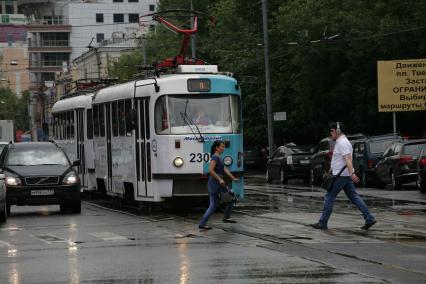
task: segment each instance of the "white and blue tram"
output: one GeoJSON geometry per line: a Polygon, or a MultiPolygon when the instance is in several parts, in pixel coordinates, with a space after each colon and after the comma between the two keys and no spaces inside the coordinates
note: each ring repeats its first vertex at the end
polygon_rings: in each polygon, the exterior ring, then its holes
{"type": "Polygon", "coordinates": [[[61,100],[55,103],[52,109],[52,114],[54,119],[53,130],[53,137],[56,142],[67,154],[70,160],[80,160],[80,165],[78,168],[79,175],[82,187],[87,190],[96,190],[93,139],[92,106],[93,93],[89,94],[81,95],[61,100]]]}
{"type": "Polygon", "coordinates": [[[232,77],[219,73],[215,65],[182,65],[177,68],[178,73],[161,75],[154,78],[130,82],[105,88],[96,92],[91,102],[93,120],[94,173],[98,190],[107,194],[137,201],[160,202],[172,197],[206,196],[208,168],[210,160],[210,148],[214,140],[224,140],[226,148],[223,157],[224,163],[232,173],[240,178],[239,182],[226,181],[240,199],[244,199],[243,176],[243,151],[241,111],[241,92],[237,81],[232,77]]]}

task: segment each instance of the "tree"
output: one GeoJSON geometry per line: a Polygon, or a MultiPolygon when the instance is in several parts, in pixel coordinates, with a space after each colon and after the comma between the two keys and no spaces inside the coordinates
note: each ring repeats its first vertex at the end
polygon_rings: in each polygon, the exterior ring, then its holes
{"type": "Polygon", "coordinates": [[[0,91],[0,120],[13,120],[16,128],[24,129],[28,129],[29,127],[28,105],[29,99],[29,92],[27,91],[23,92],[22,97],[18,98],[10,89],[6,89],[2,88],[0,91]]]}

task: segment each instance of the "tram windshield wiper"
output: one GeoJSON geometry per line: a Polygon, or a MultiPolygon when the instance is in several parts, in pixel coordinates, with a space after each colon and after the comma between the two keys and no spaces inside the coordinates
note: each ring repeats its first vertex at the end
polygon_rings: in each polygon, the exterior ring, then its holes
{"type": "Polygon", "coordinates": [[[187,99],[185,107],[185,111],[180,113],[181,116],[183,121],[190,129],[193,134],[197,139],[197,141],[202,142],[204,142],[204,138],[201,132],[198,127],[194,122],[187,112],[187,107],[189,102],[187,99]],[[195,128],[197,130],[194,130],[194,126],[195,128]],[[198,132],[199,138],[197,135],[198,132]]]}

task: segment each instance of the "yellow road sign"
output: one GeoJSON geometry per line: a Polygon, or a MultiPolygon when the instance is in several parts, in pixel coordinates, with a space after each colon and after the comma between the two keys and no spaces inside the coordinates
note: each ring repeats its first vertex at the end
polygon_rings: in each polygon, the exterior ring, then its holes
{"type": "Polygon", "coordinates": [[[426,110],[426,59],[415,59],[411,60],[403,60],[381,61],[377,61],[378,81],[378,112],[385,112],[414,111],[426,110]]]}

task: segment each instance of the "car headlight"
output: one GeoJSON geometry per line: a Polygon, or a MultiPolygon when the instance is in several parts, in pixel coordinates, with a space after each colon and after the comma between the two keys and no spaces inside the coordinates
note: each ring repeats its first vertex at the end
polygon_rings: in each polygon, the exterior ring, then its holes
{"type": "Polygon", "coordinates": [[[179,167],[183,166],[184,162],[184,160],[180,157],[176,157],[173,161],[174,166],[179,167]]]}
{"type": "Polygon", "coordinates": [[[69,185],[78,183],[78,177],[75,173],[71,172],[69,173],[65,176],[63,180],[63,184],[65,184],[69,185]]]}
{"type": "Polygon", "coordinates": [[[21,179],[18,177],[14,176],[10,176],[6,175],[4,181],[6,185],[13,186],[18,186],[22,184],[21,179]]]}
{"type": "Polygon", "coordinates": [[[230,166],[233,162],[233,161],[232,157],[228,156],[227,156],[223,159],[223,163],[227,166],[230,166]]]}

